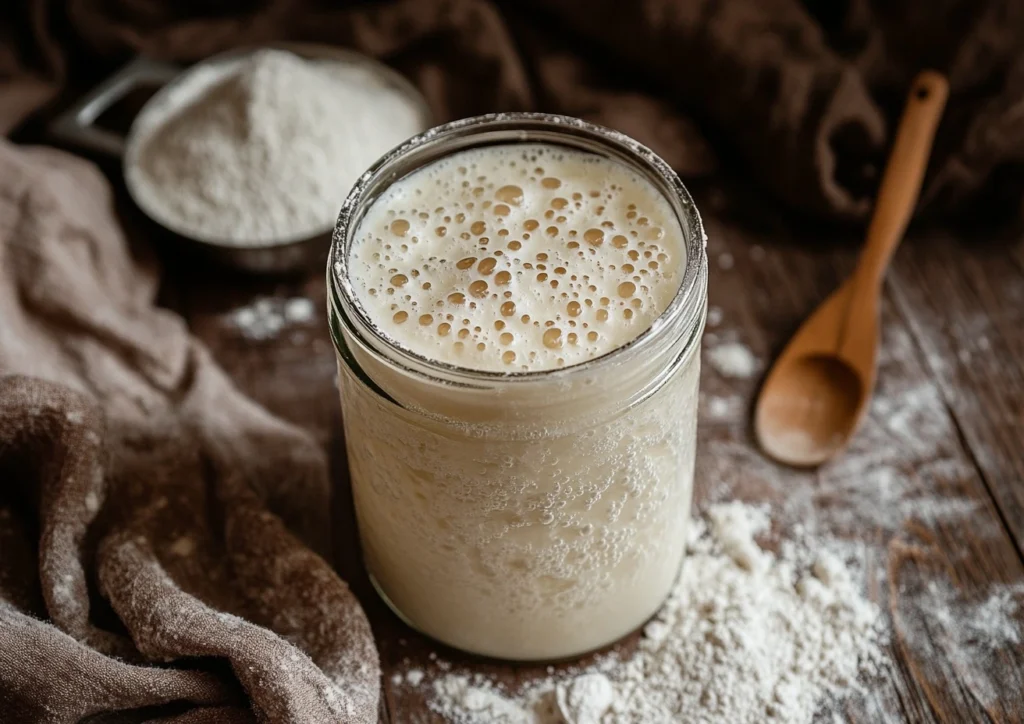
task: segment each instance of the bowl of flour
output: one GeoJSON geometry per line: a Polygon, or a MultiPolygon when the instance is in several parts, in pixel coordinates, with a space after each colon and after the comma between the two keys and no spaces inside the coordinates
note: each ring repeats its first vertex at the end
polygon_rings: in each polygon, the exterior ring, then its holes
{"type": "Polygon", "coordinates": [[[132,198],[148,216],[180,237],[191,240],[226,263],[252,271],[286,271],[306,266],[323,257],[339,209],[354,182],[381,154],[432,125],[424,99],[404,77],[376,61],[347,50],[315,44],[291,43],[225,52],[201,62],[174,77],[148,101],[133,122],[123,145],[125,179],[132,198]]]}

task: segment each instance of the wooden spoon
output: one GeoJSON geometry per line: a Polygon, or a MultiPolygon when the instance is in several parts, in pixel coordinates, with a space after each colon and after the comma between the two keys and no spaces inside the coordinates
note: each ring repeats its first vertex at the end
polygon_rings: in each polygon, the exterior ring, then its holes
{"type": "Polygon", "coordinates": [[[770,457],[787,464],[804,467],[819,465],[838,453],[849,441],[866,412],[875,384],[881,290],[885,271],[904,233],[916,203],[939,119],[948,96],[948,85],[943,76],[930,70],[918,74],[911,88],[877,198],[867,240],[853,275],[814,312],[788,344],[764,383],[755,412],[755,433],[762,448],[770,457]]]}

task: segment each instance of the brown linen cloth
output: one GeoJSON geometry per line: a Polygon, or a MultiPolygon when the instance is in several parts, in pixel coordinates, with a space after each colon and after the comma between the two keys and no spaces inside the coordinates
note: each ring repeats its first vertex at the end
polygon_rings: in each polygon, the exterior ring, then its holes
{"type": "Polygon", "coordinates": [[[0,7],[0,78],[8,78],[6,92],[0,90],[0,127],[9,126],[58,91],[66,81],[95,82],[97,60],[105,70],[135,51],[170,60],[191,61],[232,46],[278,39],[311,40],[354,47],[394,65],[418,82],[441,120],[499,110],[534,109],[563,112],[615,126],[651,145],[687,177],[702,176],[714,168],[715,159],[691,118],[697,121],[723,154],[735,156],[766,190],[801,210],[834,218],[861,220],[867,214],[884,150],[913,74],[927,66],[949,74],[952,90],[924,197],[926,211],[1019,212],[1024,173],[1024,3],[1020,0],[690,0],[395,0],[375,3],[304,0],[220,0],[214,3],[171,0],[29,0],[0,7]]]}
{"type": "Polygon", "coordinates": [[[152,707],[133,717],[100,717],[92,721],[216,722],[377,722],[380,669],[370,629],[359,604],[331,567],[303,542],[318,544],[326,538],[328,491],[325,456],[309,434],[269,414],[236,390],[178,316],[153,306],[157,280],[154,270],[134,260],[115,218],[109,185],[94,166],[67,154],[44,148],[20,148],[0,139],[0,723],[77,722],[91,715],[152,707]]]}

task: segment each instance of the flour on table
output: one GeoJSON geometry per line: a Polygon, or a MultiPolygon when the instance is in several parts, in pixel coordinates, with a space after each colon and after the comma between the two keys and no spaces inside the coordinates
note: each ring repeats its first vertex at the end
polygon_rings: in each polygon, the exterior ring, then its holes
{"type": "Polygon", "coordinates": [[[739,397],[716,397],[711,397],[706,400],[706,412],[709,417],[714,420],[721,420],[741,415],[744,406],[743,398],[739,397]]]}
{"type": "Polygon", "coordinates": [[[749,348],[740,342],[727,342],[711,347],[708,351],[708,358],[714,368],[724,376],[734,378],[749,378],[758,370],[758,361],[749,348]]]}
{"type": "Polygon", "coordinates": [[[985,599],[979,602],[966,602],[950,585],[931,580],[927,587],[927,594],[921,598],[921,609],[949,641],[952,648],[959,650],[970,650],[980,653],[993,652],[1008,646],[1021,644],[1024,639],[1024,585],[1011,586],[995,585],[985,599]]]}
{"type": "Polygon", "coordinates": [[[858,679],[876,674],[883,660],[881,648],[885,641],[878,607],[863,597],[844,561],[808,542],[792,542],[777,555],[760,547],[754,537],[769,527],[768,509],[739,503],[712,506],[706,518],[692,521],[689,549],[678,583],[660,613],[646,626],[637,651],[626,659],[610,653],[585,670],[557,673],[512,693],[479,674],[448,673],[433,682],[431,708],[455,724],[483,722],[506,724],[757,724],[764,722],[809,724],[820,709],[858,691],[858,679]]]}
{"type": "Polygon", "coordinates": [[[273,338],[286,328],[292,326],[309,324],[315,320],[315,306],[311,300],[301,297],[286,299],[264,297],[256,300],[247,306],[236,309],[229,314],[228,319],[241,333],[245,338],[253,340],[263,340],[273,338]]]}

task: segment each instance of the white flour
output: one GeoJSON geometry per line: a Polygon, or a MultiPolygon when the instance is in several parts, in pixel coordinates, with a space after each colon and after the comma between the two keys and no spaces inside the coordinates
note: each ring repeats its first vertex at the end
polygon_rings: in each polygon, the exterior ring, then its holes
{"type": "Polygon", "coordinates": [[[352,183],[378,156],[424,128],[420,111],[404,94],[366,66],[330,61],[307,61],[285,51],[267,50],[228,66],[200,67],[175,89],[165,107],[142,115],[138,132],[145,134],[139,152],[127,158],[126,170],[141,205],[166,226],[196,238],[240,245],[264,245],[311,236],[329,230],[352,183]]]}
{"type": "Polygon", "coordinates": [[[709,361],[716,370],[725,377],[736,378],[749,378],[758,370],[758,361],[749,348],[740,342],[728,342],[709,348],[707,353],[709,361]]]}
{"type": "Polygon", "coordinates": [[[809,723],[822,706],[856,689],[858,677],[874,675],[882,660],[880,610],[861,595],[842,559],[804,544],[789,544],[778,556],[760,547],[754,538],[769,527],[765,510],[736,502],[711,507],[706,520],[693,521],[690,549],[678,583],[660,614],[646,626],[637,652],[621,660],[610,654],[586,671],[556,675],[511,695],[479,675],[447,674],[434,682],[432,708],[455,724],[488,723],[507,724],[752,724],[764,722],[809,723]]]}
{"type": "Polygon", "coordinates": [[[286,299],[267,297],[256,300],[250,304],[232,311],[228,317],[232,325],[236,327],[247,340],[266,340],[277,336],[281,331],[290,326],[307,324],[315,320],[315,308],[311,300],[301,297],[286,299]]]}
{"type": "Polygon", "coordinates": [[[974,603],[964,601],[961,594],[944,582],[930,581],[927,587],[927,596],[923,598],[921,608],[941,638],[951,644],[949,648],[962,653],[970,653],[973,658],[1024,642],[1024,630],[1020,614],[1024,599],[1024,585],[1010,586],[996,584],[983,601],[974,603]]]}

